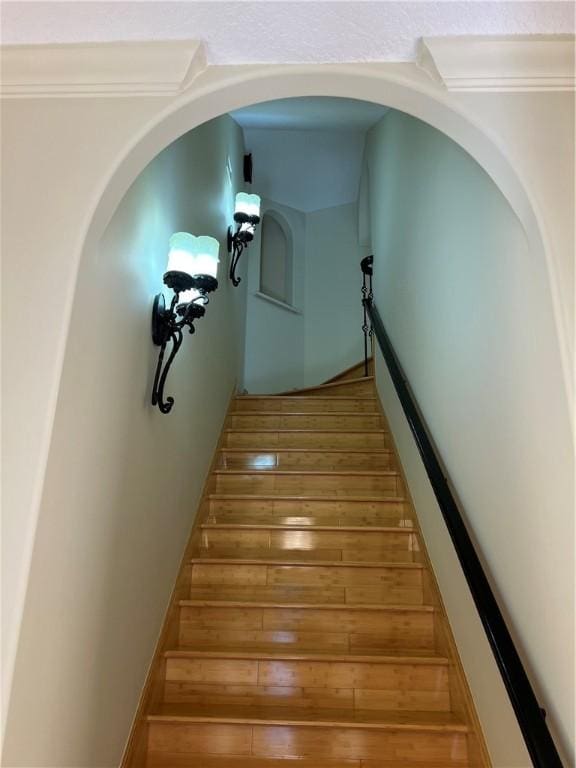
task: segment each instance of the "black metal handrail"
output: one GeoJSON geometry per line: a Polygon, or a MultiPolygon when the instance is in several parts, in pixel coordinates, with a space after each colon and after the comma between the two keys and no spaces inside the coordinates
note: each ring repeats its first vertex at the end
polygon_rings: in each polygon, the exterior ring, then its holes
{"type": "Polygon", "coordinates": [[[374,303],[366,298],[363,303],[389,371],[395,388],[416,443],[473,598],[515,713],[529,753],[535,768],[562,768],[562,763],[545,720],[546,714],[539,704],[482,566],[435,450],[426,425],[374,303]]]}

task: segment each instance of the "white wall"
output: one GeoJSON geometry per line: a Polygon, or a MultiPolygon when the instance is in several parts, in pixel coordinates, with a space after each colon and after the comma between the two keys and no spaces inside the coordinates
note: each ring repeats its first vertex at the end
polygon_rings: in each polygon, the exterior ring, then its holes
{"type": "Polygon", "coordinates": [[[302,387],[304,382],[304,323],[305,239],[305,216],[302,212],[263,198],[261,209],[262,216],[269,212],[278,217],[290,234],[293,256],[291,275],[292,281],[292,306],[268,300],[260,292],[261,227],[256,228],[254,240],[243,254],[240,260],[248,271],[248,285],[244,384],[248,392],[256,394],[282,391],[302,387]]]}
{"type": "MultiPolygon", "coordinates": [[[[576,113],[575,92],[563,92],[507,94],[464,93],[459,95],[460,104],[480,119],[488,119],[494,129],[510,147],[511,160],[520,165],[523,159],[527,166],[523,174],[534,188],[534,205],[542,217],[544,234],[549,248],[549,258],[554,278],[551,283],[554,296],[559,328],[564,331],[563,345],[570,389],[568,394],[574,400],[575,268],[575,229],[574,225],[576,144],[575,139],[575,117],[576,113]]],[[[573,73],[575,66],[574,47],[571,58],[573,73]]]]}
{"type": "Polygon", "coordinates": [[[305,381],[307,385],[320,383],[361,360],[364,353],[363,349],[360,260],[369,252],[359,245],[357,211],[357,204],[350,204],[326,209],[308,214],[306,218],[306,258],[305,321],[305,381]]]}
{"type": "MultiPolygon", "coordinates": [[[[573,460],[568,411],[545,265],[530,248],[521,225],[494,184],[469,155],[435,129],[401,113],[389,113],[369,134],[368,155],[373,249],[375,254],[375,299],[460,500],[516,642],[560,744],[573,759],[573,643],[574,601],[573,460]]],[[[452,623],[458,626],[457,603],[452,605],[452,623]]],[[[459,642],[474,643],[474,637],[460,635],[459,642]]],[[[432,555],[440,551],[426,536],[432,555]]],[[[475,658],[468,645],[462,657],[475,658]]],[[[390,400],[380,382],[384,401],[390,400]]],[[[495,768],[510,768],[500,761],[495,768]]]]}
{"type": "Polygon", "coordinates": [[[160,107],[154,100],[86,100],[18,99],[2,103],[2,362],[2,657],[2,725],[4,731],[12,676],[33,547],[69,319],[68,314],[75,287],[77,261],[100,184],[120,146],[160,107]],[[41,307],[41,317],[31,321],[30,306],[41,307]]]}
{"type": "Polygon", "coordinates": [[[87,254],[80,271],[36,537],[7,724],[3,764],[9,766],[116,766],[120,759],[202,487],[241,362],[238,343],[242,336],[242,290],[232,288],[227,278],[227,255],[222,245],[219,286],[193,336],[187,335],[168,378],[166,392],[176,397],[173,413],[164,416],[148,403],[158,351],[150,339],[150,318],[153,295],[161,288],[169,234],[180,229],[215,236],[223,242],[234,194],[241,176],[243,146],[241,132],[231,118],[224,117],[198,128],[161,153],[140,175],[117,210],[96,250],[87,254]],[[232,179],[227,179],[226,158],[231,159],[232,179]]]}

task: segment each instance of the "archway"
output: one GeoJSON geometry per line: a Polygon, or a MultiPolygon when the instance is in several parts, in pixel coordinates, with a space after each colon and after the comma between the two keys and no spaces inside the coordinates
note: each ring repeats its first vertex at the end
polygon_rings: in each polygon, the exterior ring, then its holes
{"type": "MultiPolygon", "coordinates": [[[[491,177],[506,197],[525,229],[533,249],[547,264],[553,299],[555,295],[553,270],[537,211],[529,189],[500,148],[471,118],[455,107],[450,96],[443,93],[423,76],[400,74],[394,69],[383,70],[373,67],[336,67],[296,67],[237,70],[208,71],[175,101],[144,124],[114,158],[110,152],[93,192],[93,207],[84,220],[89,222],[77,247],[70,257],[77,275],[87,254],[93,251],[122,197],[143,169],[161,150],[183,134],[217,116],[240,107],[268,100],[298,96],[339,96],[381,103],[407,113],[438,129],[466,150],[491,177]]],[[[73,290],[67,298],[72,302],[73,290]]]]}
{"type": "MultiPolygon", "coordinates": [[[[367,66],[311,66],[305,66],[223,70],[199,85],[192,84],[185,93],[141,129],[128,146],[114,159],[97,195],[84,240],[83,254],[97,243],[119,202],[138,175],[159,152],[186,132],[209,120],[239,108],[277,99],[304,96],[331,96],[368,101],[399,110],[419,119],[445,134],[463,148],[492,179],[509,203],[525,230],[529,243],[546,265],[568,406],[572,409],[569,344],[566,336],[556,270],[541,214],[527,180],[523,178],[497,143],[470,115],[455,105],[449,94],[442,91],[424,74],[415,79],[414,74],[380,70],[367,66]]],[[[78,254],[77,268],[83,255],[78,254]]]]}
{"type": "Polygon", "coordinates": [[[287,304],[292,304],[293,292],[293,240],[290,226],[283,216],[273,209],[269,209],[264,212],[262,219],[261,248],[260,247],[259,291],[287,304]],[[277,282],[277,276],[281,278],[277,282]]]}

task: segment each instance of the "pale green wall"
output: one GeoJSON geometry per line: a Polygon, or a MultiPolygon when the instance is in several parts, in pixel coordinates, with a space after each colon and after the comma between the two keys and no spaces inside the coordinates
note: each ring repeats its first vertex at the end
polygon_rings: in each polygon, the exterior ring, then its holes
{"type": "Polygon", "coordinates": [[[359,245],[358,230],[358,209],[356,203],[324,209],[308,214],[306,218],[305,357],[305,380],[307,385],[318,384],[361,360],[363,354],[360,259],[368,252],[359,245]]]}
{"type": "Polygon", "coordinates": [[[241,180],[243,146],[240,128],[225,116],[200,127],[164,150],[140,175],[116,211],[99,246],[81,265],[58,403],[16,665],[3,762],[4,766],[117,767],[128,733],[202,487],[242,361],[244,288],[234,289],[227,278],[226,229],[231,218],[234,193],[241,180]],[[169,236],[178,229],[216,236],[221,242],[220,284],[193,336],[187,335],[167,381],[166,394],[175,394],[176,404],[167,417],[148,404],[158,351],[150,339],[150,319],[153,295],[161,289],[169,236]],[[225,166],[229,154],[233,175],[230,187],[225,166]]]}
{"type": "Polygon", "coordinates": [[[292,306],[287,306],[267,300],[260,293],[260,275],[261,227],[257,227],[254,240],[243,254],[241,260],[248,272],[247,315],[245,349],[245,371],[244,380],[247,391],[251,393],[272,393],[302,387],[304,383],[304,321],[305,237],[306,227],[305,216],[303,212],[263,198],[261,209],[262,217],[268,212],[277,217],[289,235],[293,258],[291,271],[292,287],[292,306]]]}
{"type": "Polygon", "coordinates": [[[375,265],[375,299],[451,478],[515,638],[554,729],[567,753],[573,752],[573,640],[574,602],[573,467],[568,415],[545,266],[530,249],[522,227],[498,189],[476,163],[452,141],[422,122],[392,111],[369,134],[367,156],[370,184],[370,214],[375,265]]]}
{"type": "Polygon", "coordinates": [[[360,260],[368,251],[359,245],[357,204],[338,206],[307,213],[270,201],[264,201],[263,208],[279,212],[291,231],[294,249],[293,274],[293,303],[298,315],[255,295],[259,288],[260,234],[257,230],[254,242],[243,257],[249,259],[249,280],[245,383],[249,392],[272,392],[319,384],[360,360],[363,355],[360,260]]]}

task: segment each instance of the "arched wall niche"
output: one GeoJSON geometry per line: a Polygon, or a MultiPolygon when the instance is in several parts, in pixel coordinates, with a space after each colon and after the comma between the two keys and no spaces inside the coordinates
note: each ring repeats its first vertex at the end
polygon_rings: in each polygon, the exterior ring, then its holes
{"type": "MultiPolygon", "coordinates": [[[[558,277],[542,215],[532,190],[495,139],[447,93],[421,73],[399,72],[393,69],[341,65],[327,66],[268,67],[265,72],[256,67],[215,69],[207,72],[207,83],[202,76],[187,91],[140,130],[116,158],[111,159],[108,173],[95,193],[82,248],[77,261],[77,269],[81,268],[82,256],[97,244],[118,204],[136,177],[159,152],[186,132],[209,120],[239,108],[277,99],[305,96],[330,96],[368,101],[402,111],[425,122],[445,134],[465,150],[491,178],[507,200],[525,230],[530,245],[546,265],[562,369],[567,406],[571,415],[573,410],[571,353],[566,315],[559,292],[558,277]]],[[[68,318],[74,294],[69,296],[68,318]]]]}
{"type": "Polygon", "coordinates": [[[293,305],[294,296],[293,273],[294,265],[294,240],[291,226],[285,218],[274,207],[270,207],[265,210],[262,220],[261,245],[260,252],[259,287],[260,291],[287,304],[293,305]],[[280,290],[278,294],[266,290],[264,270],[264,264],[266,257],[267,240],[266,235],[266,226],[268,222],[278,229],[284,239],[284,262],[283,266],[284,274],[284,290],[280,290]]]}

